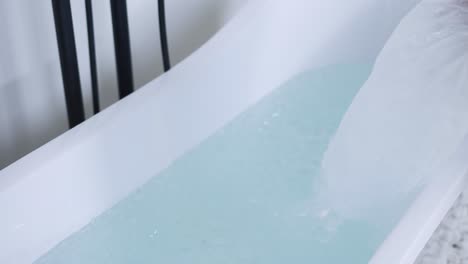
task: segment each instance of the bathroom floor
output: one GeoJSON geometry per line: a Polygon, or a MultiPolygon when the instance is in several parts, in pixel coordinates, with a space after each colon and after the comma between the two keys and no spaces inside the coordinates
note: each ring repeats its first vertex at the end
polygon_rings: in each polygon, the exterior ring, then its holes
{"type": "Polygon", "coordinates": [[[419,257],[417,264],[461,264],[468,263],[468,190],[467,188],[458,199],[456,203],[448,213],[445,218],[432,237],[419,257]]]}

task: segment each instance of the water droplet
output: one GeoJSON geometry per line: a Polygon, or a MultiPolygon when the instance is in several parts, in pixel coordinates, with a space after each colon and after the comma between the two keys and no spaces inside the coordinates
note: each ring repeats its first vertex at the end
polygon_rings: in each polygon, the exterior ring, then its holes
{"type": "Polygon", "coordinates": [[[328,209],[324,209],[326,210],[322,210],[319,214],[319,218],[322,219],[328,216],[330,212],[330,210],[328,209]]]}
{"type": "Polygon", "coordinates": [[[156,229],[148,236],[152,239],[158,235],[159,231],[156,229]]]}

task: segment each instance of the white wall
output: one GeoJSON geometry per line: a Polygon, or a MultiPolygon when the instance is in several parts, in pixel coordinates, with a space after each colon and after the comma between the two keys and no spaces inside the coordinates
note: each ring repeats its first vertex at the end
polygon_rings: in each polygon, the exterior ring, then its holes
{"type": "MultiPolygon", "coordinates": [[[[0,0],[0,169],[6,166],[67,130],[68,123],[66,113],[52,11],[50,0],[0,0]]],[[[246,0],[166,0],[166,10],[169,42],[172,64],[177,63],[199,47],[227,22],[246,0]]],[[[128,5],[135,86],[139,88],[162,73],[157,16],[157,0],[128,0],[128,5]]],[[[96,0],[94,4],[94,10],[100,91],[102,107],[107,107],[116,101],[118,97],[110,10],[108,0],[96,0]]],[[[91,98],[84,1],[72,0],[72,4],[82,86],[87,117],[91,115],[91,98]]]]}

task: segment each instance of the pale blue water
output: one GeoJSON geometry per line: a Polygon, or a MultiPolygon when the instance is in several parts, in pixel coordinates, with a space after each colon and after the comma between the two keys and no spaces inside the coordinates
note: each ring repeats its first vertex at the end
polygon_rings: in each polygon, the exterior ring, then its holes
{"type": "Polygon", "coordinates": [[[366,263],[387,234],[398,215],[382,217],[381,222],[371,224],[363,221],[340,219],[312,209],[317,188],[320,184],[319,173],[321,159],[329,141],[351,101],[370,73],[370,65],[339,65],[305,73],[288,82],[242,114],[207,140],[175,162],[166,170],[80,231],[64,241],[36,262],[38,264],[76,264],[185,263],[215,264],[246,263],[258,264],[311,263],[326,264],[366,263]]]}

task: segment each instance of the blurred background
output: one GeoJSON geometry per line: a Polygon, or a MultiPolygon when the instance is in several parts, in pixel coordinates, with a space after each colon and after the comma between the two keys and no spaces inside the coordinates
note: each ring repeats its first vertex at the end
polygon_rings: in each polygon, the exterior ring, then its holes
{"type": "MultiPolygon", "coordinates": [[[[64,132],[68,129],[68,125],[52,9],[51,0],[19,0],[11,1],[1,0],[0,6],[0,170],[26,154],[64,132]]],[[[166,13],[168,37],[172,66],[176,65],[205,42],[233,16],[246,0],[166,0],[166,13]]],[[[127,2],[135,89],[138,89],[161,74],[163,69],[159,36],[157,0],[132,0],[127,2]]],[[[109,1],[93,1],[93,8],[96,44],[98,75],[101,109],[104,109],[118,100],[118,96],[111,15],[109,1]]],[[[72,11],[79,66],[86,115],[87,119],[92,116],[91,86],[86,23],[85,1],[71,0],[72,11]]]]}

